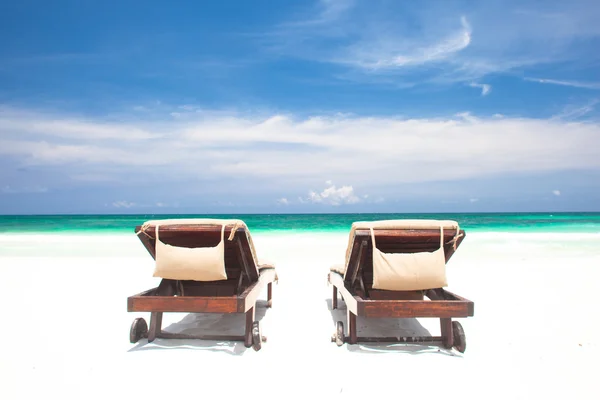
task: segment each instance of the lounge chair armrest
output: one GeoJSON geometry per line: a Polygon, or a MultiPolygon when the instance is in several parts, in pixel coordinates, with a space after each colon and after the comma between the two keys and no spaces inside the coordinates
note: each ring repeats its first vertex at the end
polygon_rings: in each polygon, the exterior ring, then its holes
{"type": "Polygon", "coordinates": [[[259,280],[264,279],[271,281],[272,281],[278,282],[278,276],[273,265],[269,264],[262,264],[258,266],[259,270],[259,280]]]}
{"type": "Polygon", "coordinates": [[[341,264],[337,264],[330,267],[330,271],[335,272],[343,276],[345,273],[345,266],[341,264]]]}

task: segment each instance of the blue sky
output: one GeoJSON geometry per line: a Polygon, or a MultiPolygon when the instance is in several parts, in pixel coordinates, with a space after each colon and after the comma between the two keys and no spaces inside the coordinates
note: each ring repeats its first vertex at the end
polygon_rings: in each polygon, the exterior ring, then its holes
{"type": "Polygon", "coordinates": [[[143,1],[0,1],[0,213],[158,213],[600,211],[600,12],[598,1],[361,1],[357,0],[173,2],[143,1]]]}

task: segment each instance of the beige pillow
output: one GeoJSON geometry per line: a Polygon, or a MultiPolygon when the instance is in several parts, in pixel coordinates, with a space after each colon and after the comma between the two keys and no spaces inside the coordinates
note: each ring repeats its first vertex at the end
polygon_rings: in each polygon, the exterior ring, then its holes
{"type": "Polygon", "coordinates": [[[373,249],[373,268],[374,270],[373,287],[375,289],[409,291],[446,287],[447,283],[445,267],[445,258],[443,248],[432,252],[406,253],[396,253],[390,254],[381,252],[377,249],[373,249]]]}
{"type": "Polygon", "coordinates": [[[203,247],[193,248],[179,247],[166,244],[160,241],[159,236],[159,224],[156,225],[155,270],[153,276],[168,279],[180,280],[211,281],[226,280],[227,276],[225,268],[224,255],[224,233],[225,225],[223,225],[221,235],[221,240],[217,246],[213,247],[203,247]]]}
{"type": "Polygon", "coordinates": [[[440,241],[440,248],[432,252],[404,253],[384,253],[377,249],[373,229],[370,227],[373,246],[373,289],[406,291],[438,288],[447,286],[445,258],[443,243],[443,229],[441,226],[440,231],[441,236],[440,241]]]}

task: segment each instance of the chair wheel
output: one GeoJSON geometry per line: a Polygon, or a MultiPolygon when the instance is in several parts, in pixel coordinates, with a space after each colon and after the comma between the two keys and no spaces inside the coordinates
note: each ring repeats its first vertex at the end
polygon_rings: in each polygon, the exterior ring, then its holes
{"type": "Polygon", "coordinates": [[[342,322],[338,321],[336,324],[335,341],[336,345],[341,347],[344,343],[344,327],[342,322]]]}
{"type": "Polygon", "coordinates": [[[259,322],[258,321],[254,321],[252,327],[252,346],[255,351],[259,351],[261,349],[262,341],[262,336],[260,332],[259,322]]]}
{"type": "Polygon", "coordinates": [[[138,342],[142,338],[147,337],[148,331],[148,327],[146,321],[142,318],[136,318],[133,322],[130,329],[130,342],[133,344],[138,342]]]}
{"type": "Polygon", "coordinates": [[[461,353],[464,353],[466,349],[466,337],[463,329],[461,324],[457,321],[453,321],[452,324],[454,344],[454,348],[461,353]]]}

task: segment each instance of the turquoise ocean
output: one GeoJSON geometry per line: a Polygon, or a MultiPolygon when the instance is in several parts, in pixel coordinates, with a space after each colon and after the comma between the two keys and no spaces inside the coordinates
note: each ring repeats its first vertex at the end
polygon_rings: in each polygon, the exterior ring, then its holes
{"type": "Polygon", "coordinates": [[[509,232],[532,233],[600,233],[600,213],[476,213],[430,214],[384,214],[367,213],[363,214],[263,214],[177,215],[142,214],[134,215],[12,215],[0,216],[0,234],[132,234],[135,227],[150,219],[183,218],[234,218],[244,220],[252,233],[272,233],[348,232],[353,221],[364,221],[398,219],[448,219],[457,221],[461,227],[470,232],[509,232]]]}

